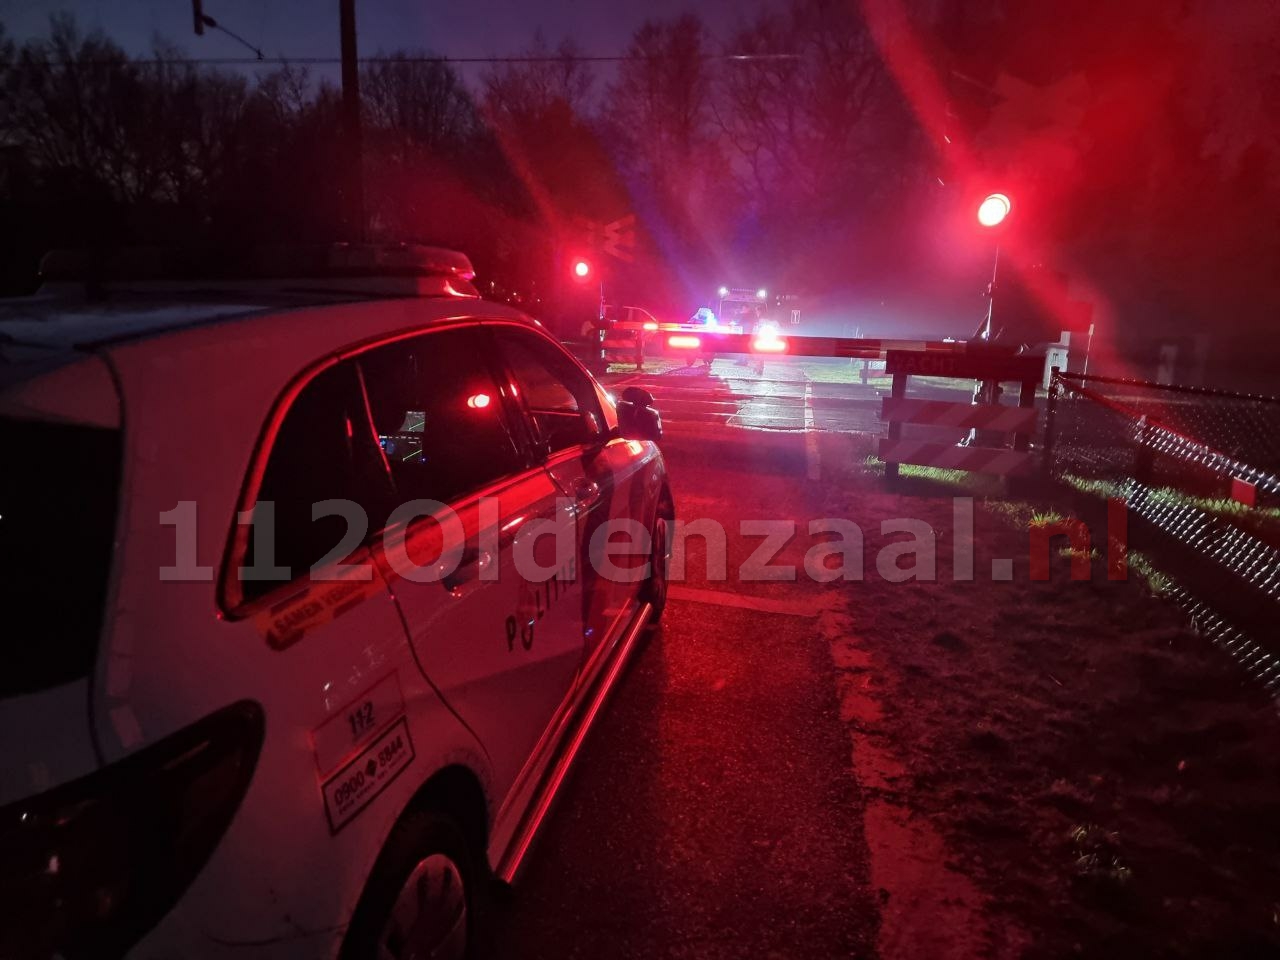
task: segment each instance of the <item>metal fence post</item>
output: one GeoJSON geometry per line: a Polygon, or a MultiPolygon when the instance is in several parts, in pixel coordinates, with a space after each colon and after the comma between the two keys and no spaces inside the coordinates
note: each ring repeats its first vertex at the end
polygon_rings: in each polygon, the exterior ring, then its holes
{"type": "Polygon", "coordinates": [[[1152,481],[1154,464],[1154,451],[1149,442],[1151,427],[1148,416],[1143,415],[1139,421],[1137,434],[1135,438],[1136,446],[1134,457],[1133,477],[1140,484],[1144,486],[1150,486],[1152,481]]]}
{"type": "Polygon", "coordinates": [[[1056,438],[1056,410],[1058,393],[1061,387],[1060,370],[1057,366],[1052,366],[1047,401],[1044,440],[1044,452],[1042,469],[1045,480],[1052,479],[1054,446],[1056,438]]]}

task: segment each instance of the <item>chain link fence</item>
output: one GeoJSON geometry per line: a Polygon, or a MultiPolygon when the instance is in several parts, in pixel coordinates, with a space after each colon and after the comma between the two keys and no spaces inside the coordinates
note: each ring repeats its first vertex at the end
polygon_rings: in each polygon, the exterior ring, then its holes
{"type": "Polygon", "coordinates": [[[1078,472],[1096,479],[1135,478],[1152,484],[1164,479],[1199,496],[1230,495],[1230,481],[1237,480],[1252,484],[1261,493],[1280,497],[1280,398],[1116,378],[1094,377],[1056,372],[1050,387],[1049,428],[1054,472],[1078,472]]]}
{"type": "Polygon", "coordinates": [[[1233,656],[1275,694],[1280,694],[1280,517],[1280,398],[1163,385],[1142,381],[1055,373],[1050,386],[1045,441],[1045,472],[1083,494],[1123,499],[1128,507],[1130,548],[1148,555],[1170,582],[1166,592],[1184,608],[1198,628],[1233,656]]]}

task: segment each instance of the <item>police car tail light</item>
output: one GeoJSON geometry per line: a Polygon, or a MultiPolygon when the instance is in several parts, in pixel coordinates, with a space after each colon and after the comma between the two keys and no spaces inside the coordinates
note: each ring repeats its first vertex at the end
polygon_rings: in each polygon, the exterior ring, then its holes
{"type": "Polygon", "coordinates": [[[211,856],[231,822],[248,787],[262,744],[264,721],[260,705],[243,700],[103,770],[0,810],[0,904],[21,922],[0,924],[0,956],[111,957],[123,953],[171,909],[211,856]]]}
{"type": "Polygon", "coordinates": [[[648,331],[655,331],[659,329],[658,323],[650,321],[643,322],[643,330],[648,331]]]}
{"type": "Polygon", "coordinates": [[[669,347],[677,349],[696,349],[700,347],[701,342],[699,337],[690,335],[675,335],[669,337],[667,341],[669,347]]]}

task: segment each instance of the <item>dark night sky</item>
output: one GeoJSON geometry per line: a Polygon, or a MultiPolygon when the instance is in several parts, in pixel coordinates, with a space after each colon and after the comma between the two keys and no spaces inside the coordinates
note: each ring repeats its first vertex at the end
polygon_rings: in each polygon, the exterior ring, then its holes
{"type": "MultiPolygon", "coordinates": [[[[428,2],[424,0],[378,0],[358,4],[357,18],[362,55],[395,48],[426,49],[447,56],[482,56],[512,54],[524,50],[539,27],[553,46],[564,35],[576,39],[586,54],[603,55],[621,53],[634,30],[647,18],[669,18],[691,10],[699,13],[716,35],[725,36],[735,24],[749,18],[763,3],[737,0],[649,0],[641,4],[609,0],[467,0],[428,2]]],[[[17,41],[47,32],[49,13],[62,10],[73,13],[85,28],[100,27],[132,54],[145,52],[156,34],[180,45],[192,57],[246,56],[247,52],[227,36],[215,32],[198,39],[192,32],[190,3],[185,0],[0,0],[0,20],[17,41]]],[[[206,12],[272,56],[336,56],[338,52],[338,0],[206,0],[206,12]]]]}

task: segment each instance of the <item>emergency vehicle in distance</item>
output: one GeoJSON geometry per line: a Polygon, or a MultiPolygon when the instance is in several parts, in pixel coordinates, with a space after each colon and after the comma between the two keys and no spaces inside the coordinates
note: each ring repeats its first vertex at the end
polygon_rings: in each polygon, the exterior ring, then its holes
{"type": "Polygon", "coordinates": [[[661,328],[671,334],[664,338],[667,354],[684,357],[688,366],[700,360],[709,365],[717,355],[740,353],[732,344],[744,333],[752,336],[753,353],[770,352],[768,345],[786,343],[778,337],[779,324],[772,318],[768,291],[764,288],[731,288],[723,286],[718,289],[715,310],[707,306],[699,307],[686,323],[661,328]],[[758,349],[759,345],[766,345],[764,350],[758,349]]]}
{"type": "Polygon", "coordinates": [[[6,642],[0,680],[0,957],[465,957],[475,942],[477,910],[490,883],[512,880],[588,728],[644,629],[662,613],[673,502],[658,445],[662,422],[647,393],[632,387],[617,403],[532,319],[477,297],[466,257],[428,247],[339,247],[296,251],[250,279],[163,279],[154,253],[106,268],[74,256],[49,257],[38,295],[0,304],[0,434],[9,459],[0,481],[4,608],[32,629],[6,642]],[[627,519],[648,536],[629,583],[600,576],[587,559],[593,533],[607,520],[627,519]],[[537,577],[520,566],[521,550],[539,561],[537,577]]]}

